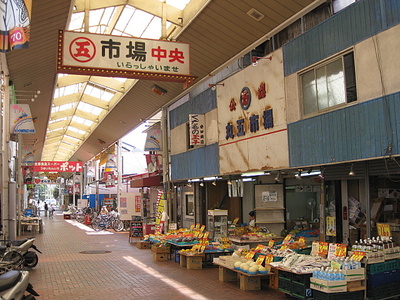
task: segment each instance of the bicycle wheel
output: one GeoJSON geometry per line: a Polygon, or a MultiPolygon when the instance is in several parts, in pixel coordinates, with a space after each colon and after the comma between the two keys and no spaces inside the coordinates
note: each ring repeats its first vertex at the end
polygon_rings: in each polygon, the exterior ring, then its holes
{"type": "Polygon", "coordinates": [[[76,217],[76,221],[81,222],[79,223],[84,223],[85,217],[83,214],[78,214],[76,217]]]}
{"type": "Polygon", "coordinates": [[[92,227],[95,231],[99,231],[103,229],[104,227],[103,221],[99,218],[96,218],[92,220],[92,227]]]}
{"type": "Polygon", "coordinates": [[[115,220],[114,220],[112,224],[112,229],[113,227],[114,231],[119,232],[124,230],[124,225],[122,221],[118,219],[117,219],[115,220]]]}

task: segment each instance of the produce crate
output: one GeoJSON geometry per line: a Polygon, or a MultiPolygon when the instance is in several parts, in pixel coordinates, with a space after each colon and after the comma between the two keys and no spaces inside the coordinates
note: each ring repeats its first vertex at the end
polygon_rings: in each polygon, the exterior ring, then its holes
{"type": "Polygon", "coordinates": [[[312,299],[313,297],[313,291],[310,287],[310,286],[309,282],[308,285],[304,284],[300,284],[293,281],[292,280],[291,291],[291,295],[294,297],[302,299],[312,299]]]}
{"type": "Polygon", "coordinates": [[[287,279],[288,280],[292,280],[294,273],[289,272],[281,270],[279,270],[279,278],[287,279]]]}
{"type": "MultiPolygon", "coordinates": [[[[291,280],[283,277],[279,276],[278,282],[278,286],[279,290],[280,290],[286,293],[291,294],[292,284],[291,280]]],[[[280,270],[279,275],[281,272],[280,270]]]]}
{"type": "Polygon", "coordinates": [[[397,282],[399,285],[400,283],[400,268],[396,270],[388,271],[371,275],[368,276],[367,285],[372,288],[377,287],[381,285],[386,285],[397,282]]]}
{"type": "Polygon", "coordinates": [[[297,283],[306,285],[308,288],[310,284],[310,279],[312,275],[313,274],[297,274],[293,273],[292,276],[292,281],[297,283]]]}
{"type": "Polygon", "coordinates": [[[383,285],[372,288],[368,286],[367,289],[367,298],[370,300],[375,300],[384,299],[396,296],[400,296],[399,282],[390,284],[387,285],[383,285]]]}
{"type": "Polygon", "coordinates": [[[136,245],[138,249],[150,249],[150,242],[146,241],[138,241],[136,245]]]}
{"type": "Polygon", "coordinates": [[[320,291],[314,290],[313,293],[313,299],[316,300],[363,300],[364,298],[364,291],[347,292],[339,293],[325,293],[320,291]]]}
{"type": "Polygon", "coordinates": [[[170,256],[170,254],[162,253],[155,253],[154,251],[153,256],[153,260],[156,261],[165,261],[169,260],[170,256]]]}
{"type": "Polygon", "coordinates": [[[379,273],[380,273],[397,269],[400,269],[400,259],[393,259],[395,260],[390,260],[385,262],[374,264],[368,264],[367,267],[367,274],[372,275],[379,273]]]}

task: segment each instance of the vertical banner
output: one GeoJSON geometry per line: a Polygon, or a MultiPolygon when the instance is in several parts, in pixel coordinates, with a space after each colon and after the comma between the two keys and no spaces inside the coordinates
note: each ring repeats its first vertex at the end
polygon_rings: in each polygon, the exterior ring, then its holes
{"type": "Polygon", "coordinates": [[[30,108],[28,104],[13,104],[10,108],[10,133],[14,133],[16,134],[20,133],[23,134],[32,134],[36,133],[33,122],[32,116],[30,110],[30,108]]]}
{"type": "Polygon", "coordinates": [[[136,197],[135,195],[135,212],[140,212],[141,210],[141,205],[142,197],[137,195],[136,197]]]}
{"type": "Polygon", "coordinates": [[[159,154],[145,154],[146,156],[147,169],[149,174],[153,174],[160,173],[162,170],[161,157],[163,157],[159,154]]]}
{"type": "Polygon", "coordinates": [[[164,222],[160,219],[162,219],[162,215],[164,211],[164,194],[162,191],[158,191],[157,200],[156,221],[155,219],[156,228],[155,232],[161,234],[163,230],[163,228],[164,222]]]}
{"type": "Polygon", "coordinates": [[[160,151],[162,150],[161,143],[161,139],[162,137],[160,128],[151,128],[147,130],[147,135],[145,144],[144,149],[144,151],[160,151]]]}
{"type": "Polygon", "coordinates": [[[34,175],[33,167],[28,166],[24,166],[23,168],[22,166],[22,170],[23,180],[24,184],[32,184],[33,182],[33,173],[34,175]]]}
{"type": "Polygon", "coordinates": [[[189,142],[190,146],[204,146],[205,144],[205,118],[204,114],[189,114],[189,142]]]}
{"type": "Polygon", "coordinates": [[[115,186],[115,181],[116,179],[113,171],[109,172],[105,172],[104,174],[105,180],[105,186],[106,188],[110,188],[115,186]]]}
{"type": "Polygon", "coordinates": [[[0,1],[0,13],[2,17],[2,22],[0,22],[0,52],[8,52],[14,49],[25,48],[29,48],[30,32],[30,18],[31,14],[32,0],[9,0],[7,1],[0,1]]]}

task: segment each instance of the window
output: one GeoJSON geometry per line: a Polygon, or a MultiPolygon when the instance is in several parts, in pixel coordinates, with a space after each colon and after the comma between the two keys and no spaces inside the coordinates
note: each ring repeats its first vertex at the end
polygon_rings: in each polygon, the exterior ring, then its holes
{"type": "Polygon", "coordinates": [[[354,59],[353,51],[333,60],[319,66],[300,75],[300,82],[302,90],[303,110],[303,114],[306,115],[319,112],[338,105],[352,102],[357,100],[355,76],[354,59]]]}
{"type": "Polygon", "coordinates": [[[188,217],[193,217],[194,215],[194,195],[192,194],[186,194],[185,197],[186,215],[188,217]]]}

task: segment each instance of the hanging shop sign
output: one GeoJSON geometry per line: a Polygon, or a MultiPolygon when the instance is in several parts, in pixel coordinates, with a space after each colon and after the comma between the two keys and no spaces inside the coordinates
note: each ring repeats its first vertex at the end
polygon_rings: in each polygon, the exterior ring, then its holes
{"type": "Polygon", "coordinates": [[[23,153],[22,160],[22,164],[33,164],[35,161],[35,159],[33,151],[31,147],[23,147],[22,150],[22,155],[23,153]]]}
{"type": "Polygon", "coordinates": [[[31,0],[25,0],[21,1],[0,1],[0,10],[2,13],[2,20],[0,27],[0,52],[8,52],[14,49],[28,48],[29,44],[30,36],[30,21],[32,2],[31,0]]]}
{"type": "Polygon", "coordinates": [[[148,80],[155,80],[185,83],[186,87],[190,85],[196,77],[190,75],[190,53],[189,44],[185,43],[117,36],[65,31],[60,30],[59,33],[59,42],[57,70],[61,73],[84,75],[107,76],[119,76],[130,78],[148,80]]]}
{"type": "Polygon", "coordinates": [[[205,118],[204,114],[189,114],[189,140],[190,146],[204,146],[205,144],[205,118]]]}
{"type": "Polygon", "coordinates": [[[32,134],[36,133],[29,105],[27,104],[12,104],[10,108],[10,133],[19,134],[17,133],[24,134],[32,134]]]}
{"type": "Polygon", "coordinates": [[[36,161],[33,166],[33,171],[36,172],[81,172],[83,167],[83,163],[81,162],[67,161],[36,161]]]}
{"type": "Polygon", "coordinates": [[[147,135],[145,144],[144,151],[160,151],[162,150],[161,145],[161,129],[159,128],[152,128],[147,131],[147,135]]]}
{"type": "Polygon", "coordinates": [[[148,173],[151,174],[157,174],[161,172],[162,172],[162,165],[161,160],[162,156],[159,154],[145,154],[147,166],[148,173]]]}

